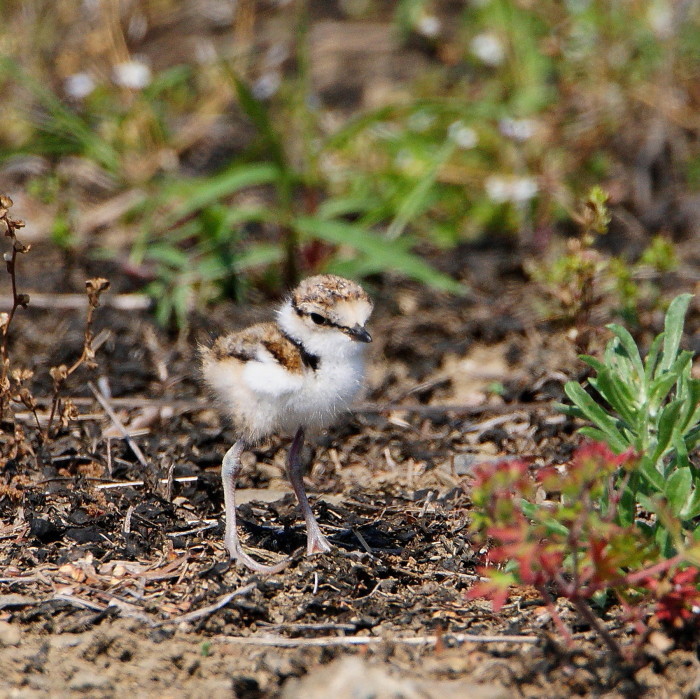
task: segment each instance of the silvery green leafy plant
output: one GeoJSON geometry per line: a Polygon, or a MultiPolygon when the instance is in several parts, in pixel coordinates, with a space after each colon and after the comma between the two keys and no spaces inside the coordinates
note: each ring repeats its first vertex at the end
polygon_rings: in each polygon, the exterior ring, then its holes
{"type": "Polygon", "coordinates": [[[575,381],[566,383],[565,392],[574,405],[560,408],[567,414],[590,421],[594,425],[581,428],[580,432],[591,438],[604,441],[618,454],[631,449],[640,456],[636,466],[624,476],[627,480],[619,510],[622,525],[635,521],[638,505],[655,516],[652,527],[658,543],[667,554],[680,545],[682,530],[694,529],[691,521],[700,516],[700,469],[688,457],[700,441],[700,380],[691,377],[693,353],[680,348],[685,317],[692,295],[684,293],[673,300],[666,314],[664,332],[656,337],[643,360],[630,332],[615,323],[608,326],[614,336],[607,345],[602,361],[587,355],[580,356],[596,373],[588,379],[593,395],[575,381]]]}

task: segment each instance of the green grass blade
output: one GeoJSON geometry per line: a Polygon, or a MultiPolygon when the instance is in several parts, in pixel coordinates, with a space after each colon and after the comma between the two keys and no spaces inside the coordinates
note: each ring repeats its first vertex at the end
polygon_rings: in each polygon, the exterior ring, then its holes
{"type": "Polygon", "coordinates": [[[379,207],[382,203],[379,197],[363,194],[359,195],[337,196],[331,197],[320,203],[316,211],[316,215],[321,218],[330,220],[352,215],[357,216],[379,207]]]}
{"type": "Polygon", "coordinates": [[[435,269],[407,249],[407,240],[388,241],[374,232],[348,222],[323,220],[316,217],[300,217],[292,221],[292,226],[301,234],[337,245],[346,245],[371,259],[378,269],[392,270],[441,290],[454,293],[465,293],[465,288],[450,277],[435,269]]]}
{"type": "Polygon", "coordinates": [[[182,180],[175,183],[164,193],[164,198],[184,197],[184,201],[169,214],[161,225],[165,228],[169,227],[178,221],[211,204],[234,194],[239,191],[250,187],[273,183],[280,177],[280,170],[275,165],[268,163],[251,163],[253,164],[238,165],[214,176],[203,179],[182,180]]]}
{"type": "Polygon", "coordinates": [[[0,79],[7,78],[15,79],[28,89],[47,112],[47,118],[37,120],[36,127],[44,136],[45,153],[55,155],[80,154],[98,163],[107,170],[113,173],[118,173],[121,166],[121,159],[119,153],[103,136],[96,132],[92,124],[86,119],[72,110],[47,87],[21,68],[21,66],[10,58],[0,57],[0,79]]]}
{"type": "Polygon", "coordinates": [[[229,65],[225,64],[225,69],[234,85],[240,106],[256,128],[262,138],[272,160],[283,172],[288,169],[281,139],[275,130],[263,103],[256,99],[248,85],[231,69],[229,65]]]}
{"type": "Polygon", "coordinates": [[[401,203],[395,217],[388,227],[386,233],[388,239],[393,240],[401,236],[409,222],[423,212],[428,204],[430,191],[435,183],[440,170],[455,150],[455,144],[449,139],[436,154],[430,166],[411,191],[406,194],[401,203]]]}
{"type": "Polygon", "coordinates": [[[242,271],[251,269],[257,267],[263,267],[282,262],[284,255],[283,249],[278,245],[259,243],[247,247],[236,256],[235,265],[237,271],[242,271]]]}
{"type": "Polygon", "coordinates": [[[174,269],[185,269],[189,266],[190,260],[189,255],[178,248],[168,244],[155,243],[149,247],[147,253],[147,257],[152,260],[168,266],[174,269]]]}

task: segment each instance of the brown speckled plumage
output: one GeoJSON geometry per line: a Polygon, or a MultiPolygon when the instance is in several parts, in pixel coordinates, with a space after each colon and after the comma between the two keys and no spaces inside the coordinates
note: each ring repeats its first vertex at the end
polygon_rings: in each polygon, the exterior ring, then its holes
{"type": "Polygon", "coordinates": [[[347,279],[332,274],[314,276],[303,280],[294,291],[292,295],[292,301],[295,306],[307,312],[311,312],[314,306],[321,311],[327,311],[333,308],[338,302],[347,301],[363,301],[371,306],[372,302],[366,292],[357,284],[347,279]]]}
{"type": "Polygon", "coordinates": [[[210,350],[202,349],[204,360],[224,361],[231,358],[244,362],[255,359],[261,349],[265,350],[282,366],[293,374],[301,374],[305,369],[310,367],[300,348],[281,332],[278,326],[273,323],[260,323],[239,331],[218,338],[210,350]],[[210,357],[205,356],[210,352],[210,357]]]}

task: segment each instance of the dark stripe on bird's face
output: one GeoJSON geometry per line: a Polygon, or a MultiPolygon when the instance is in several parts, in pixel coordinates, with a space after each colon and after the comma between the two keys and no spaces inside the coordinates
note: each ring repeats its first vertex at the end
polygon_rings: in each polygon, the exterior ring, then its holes
{"type": "Polygon", "coordinates": [[[315,324],[319,326],[330,327],[337,329],[349,336],[353,340],[365,343],[372,342],[372,338],[368,331],[363,326],[356,324],[352,327],[345,326],[337,323],[318,313],[305,311],[298,307],[294,300],[292,300],[292,307],[299,317],[311,317],[315,324]]]}
{"type": "Polygon", "coordinates": [[[335,323],[329,318],[318,313],[303,311],[292,299],[292,308],[301,319],[305,316],[312,319],[316,325],[328,328],[334,328],[344,333],[349,337],[358,342],[372,342],[372,337],[363,326],[357,323],[351,327],[339,323],[335,323]]]}

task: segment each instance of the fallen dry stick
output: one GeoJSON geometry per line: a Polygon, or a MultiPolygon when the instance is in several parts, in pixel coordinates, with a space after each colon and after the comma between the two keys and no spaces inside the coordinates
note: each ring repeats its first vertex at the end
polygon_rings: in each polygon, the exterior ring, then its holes
{"type": "Polygon", "coordinates": [[[536,636],[494,635],[446,634],[439,640],[437,636],[402,637],[389,639],[381,637],[360,637],[356,636],[346,637],[329,636],[312,638],[291,638],[270,635],[245,637],[229,636],[216,636],[210,640],[220,644],[270,646],[291,648],[312,647],[378,645],[385,643],[390,643],[413,646],[435,645],[439,642],[451,641],[459,645],[466,643],[511,643],[535,645],[541,640],[536,636]]]}
{"type": "Polygon", "coordinates": [[[171,619],[161,622],[159,625],[174,623],[191,622],[211,614],[224,607],[235,597],[247,594],[256,588],[256,583],[251,583],[221,597],[213,604],[171,619]]]}
{"type": "Polygon", "coordinates": [[[88,382],[88,386],[98,401],[122,436],[129,445],[133,453],[144,468],[150,468],[150,465],[141,450],[129,434],[127,430],[121,422],[105,397],[96,387],[92,382],[88,382]]]}
{"type": "MultiPolygon", "coordinates": [[[[30,291],[31,307],[35,309],[68,310],[81,310],[86,306],[85,294],[47,294],[30,291]]],[[[100,303],[104,306],[126,311],[148,311],[152,305],[152,301],[148,296],[141,294],[115,294],[100,303]]],[[[6,310],[12,308],[12,297],[3,294],[0,298],[0,310],[6,310]]]]}

